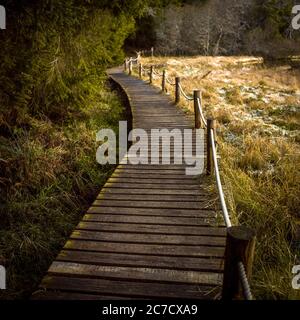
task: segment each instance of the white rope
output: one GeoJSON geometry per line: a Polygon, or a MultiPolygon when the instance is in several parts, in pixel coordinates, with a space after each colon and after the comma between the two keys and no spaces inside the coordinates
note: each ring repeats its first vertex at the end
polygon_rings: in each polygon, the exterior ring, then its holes
{"type": "Polygon", "coordinates": [[[200,98],[197,98],[197,102],[198,108],[201,118],[201,119],[204,124],[206,128],[207,126],[207,122],[203,114],[202,109],[200,98]]]}
{"type": "Polygon", "coordinates": [[[131,56],[128,62],[136,62],[140,59],[137,57],[138,58],[133,58],[131,56]]]}
{"type": "MultiPolygon", "coordinates": [[[[224,196],[224,194],[221,182],[219,170],[215,145],[214,130],[210,128],[210,136],[212,151],[213,160],[214,164],[215,174],[221,205],[224,218],[227,229],[228,228],[232,226],[227,208],[224,196]]],[[[241,283],[243,291],[244,296],[246,300],[251,300],[253,299],[250,287],[245,269],[244,265],[241,261],[239,262],[238,263],[238,268],[239,276],[241,283]]]]}
{"type": "Polygon", "coordinates": [[[246,273],[244,265],[241,261],[239,262],[238,263],[238,267],[239,275],[241,282],[244,295],[246,300],[253,300],[253,299],[250,287],[246,273]]]}
{"type": "Polygon", "coordinates": [[[186,99],[190,101],[193,100],[193,97],[187,95],[184,91],[180,83],[179,82],[179,87],[182,94],[186,99]]]}
{"type": "Polygon", "coordinates": [[[168,79],[170,78],[166,77],[166,82],[170,84],[171,85],[175,86],[175,83],[173,83],[168,79]]]}
{"type": "Polygon", "coordinates": [[[163,75],[157,72],[153,69],[153,73],[159,77],[163,77],[161,76],[163,75]]]}
{"type": "Polygon", "coordinates": [[[210,133],[212,152],[213,160],[214,164],[215,174],[217,185],[218,190],[221,204],[223,214],[225,222],[227,228],[232,226],[230,225],[232,225],[230,220],[229,215],[226,204],[225,200],[222,186],[220,176],[218,164],[217,160],[217,156],[216,152],[215,143],[214,133],[213,129],[211,129],[209,135],[210,133]]]}
{"type": "Polygon", "coordinates": [[[156,73],[155,75],[153,71],[152,75],[153,79],[159,79],[160,77],[161,76],[157,76],[156,73]]]}

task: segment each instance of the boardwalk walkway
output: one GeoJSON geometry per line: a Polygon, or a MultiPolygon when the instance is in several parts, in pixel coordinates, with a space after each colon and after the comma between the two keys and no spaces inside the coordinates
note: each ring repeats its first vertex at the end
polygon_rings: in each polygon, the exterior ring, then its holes
{"type": "MultiPolygon", "coordinates": [[[[40,299],[93,299],[180,298],[213,299],[219,296],[222,277],[225,240],[225,228],[216,224],[215,211],[211,201],[214,197],[205,189],[205,179],[197,177],[185,175],[185,165],[138,165],[120,164],[102,189],[97,198],[83,218],[48,271],[40,286],[42,290],[36,297],[40,299]]],[[[117,69],[112,69],[109,75],[125,89],[130,99],[133,119],[133,128],[143,128],[147,130],[154,128],[192,128],[194,122],[172,103],[169,98],[139,79],[128,76],[117,69]]]]}

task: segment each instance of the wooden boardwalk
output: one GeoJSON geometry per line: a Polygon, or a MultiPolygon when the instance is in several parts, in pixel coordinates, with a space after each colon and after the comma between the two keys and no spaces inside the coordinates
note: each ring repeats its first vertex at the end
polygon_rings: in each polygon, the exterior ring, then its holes
{"type": "MultiPolygon", "coordinates": [[[[40,290],[34,297],[38,299],[138,299],[173,298],[213,299],[219,297],[223,274],[223,260],[225,244],[225,228],[217,224],[213,201],[217,196],[210,195],[205,186],[205,178],[185,175],[185,165],[141,165],[119,164],[113,175],[109,179],[92,205],[81,221],[48,271],[40,286],[40,290]]],[[[131,104],[133,120],[133,128],[142,128],[146,130],[153,128],[193,128],[193,120],[189,118],[164,95],[160,94],[157,89],[136,78],[128,76],[118,69],[114,69],[110,71],[110,76],[125,89],[131,104]]]]}

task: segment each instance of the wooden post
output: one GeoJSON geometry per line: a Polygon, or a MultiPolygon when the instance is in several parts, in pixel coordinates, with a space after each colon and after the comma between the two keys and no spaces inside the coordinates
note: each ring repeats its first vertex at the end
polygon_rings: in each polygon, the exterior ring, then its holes
{"type": "Polygon", "coordinates": [[[215,120],[213,119],[207,119],[207,171],[206,169],[207,175],[210,175],[212,171],[213,160],[212,157],[212,152],[211,143],[214,143],[214,141],[211,141],[211,133],[210,135],[211,129],[213,129],[215,134],[215,120]]]}
{"type": "Polygon", "coordinates": [[[151,66],[150,69],[150,76],[149,81],[151,85],[153,81],[153,68],[155,67],[151,66]]]}
{"type": "Polygon", "coordinates": [[[165,92],[166,82],[166,70],[163,70],[162,77],[162,92],[165,92]]]}
{"type": "Polygon", "coordinates": [[[247,227],[243,226],[234,226],[227,229],[227,236],[225,254],[224,276],[223,280],[223,284],[222,299],[226,300],[239,299],[243,299],[242,289],[239,275],[238,266],[238,262],[242,262],[244,265],[246,274],[249,281],[252,273],[252,268],[256,236],[255,231],[247,227]]]}
{"type": "Polygon", "coordinates": [[[140,62],[139,67],[139,78],[142,78],[142,65],[140,62]]]}
{"type": "Polygon", "coordinates": [[[176,77],[175,80],[175,102],[176,104],[180,102],[180,87],[179,89],[180,83],[180,77],[176,77]]]}
{"type": "Polygon", "coordinates": [[[124,62],[124,70],[126,73],[127,69],[127,57],[124,62]]]}
{"type": "Polygon", "coordinates": [[[197,99],[199,98],[201,102],[201,94],[200,90],[194,90],[194,107],[195,123],[195,127],[196,129],[201,128],[201,118],[198,106],[198,102],[197,99]]]}
{"type": "Polygon", "coordinates": [[[130,58],[129,63],[129,75],[133,74],[132,73],[132,61],[130,58]]]}

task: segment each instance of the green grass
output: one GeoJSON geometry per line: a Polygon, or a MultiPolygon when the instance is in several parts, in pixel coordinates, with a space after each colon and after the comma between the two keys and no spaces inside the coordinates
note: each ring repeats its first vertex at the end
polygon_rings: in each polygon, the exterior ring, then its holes
{"type": "Polygon", "coordinates": [[[105,68],[121,63],[124,58],[123,45],[125,40],[135,29],[134,17],[139,14],[139,8],[135,6],[118,4],[118,8],[123,10],[114,10],[115,4],[106,4],[67,0],[58,0],[51,4],[40,1],[34,2],[10,3],[12,28],[7,29],[1,40],[0,65],[1,69],[0,84],[0,217],[0,264],[6,264],[8,279],[7,290],[0,292],[2,298],[19,298],[28,297],[35,288],[69,235],[109,175],[113,168],[109,166],[100,166],[96,161],[96,132],[104,127],[115,129],[123,116],[122,103],[116,94],[106,84],[105,68]],[[15,45],[18,38],[18,51],[15,45]]]}
{"type": "Polygon", "coordinates": [[[4,259],[8,274],[8,290],[1,291],[1,298],[21,298],[26,297],[34,290],[51,263],[91,202],[112,171],[112,166],[101,166],[97,164],[95,156],[97,147],[95,140],[96,132],[104,127],[117,128],[118,122],[123,116],[123,107],[117,95],[109,90],[99,79],[97,99],[85,100],[86,106],[79,112],[74,113],[67,121],[57,124],[44,117],[44,119],[30,119],[31,126],[29,130],[21,129],[15,134],[6,138],[2,136],[0,145],[2,174],[1,183],[1,206],[0,257],[4,259]]]}

